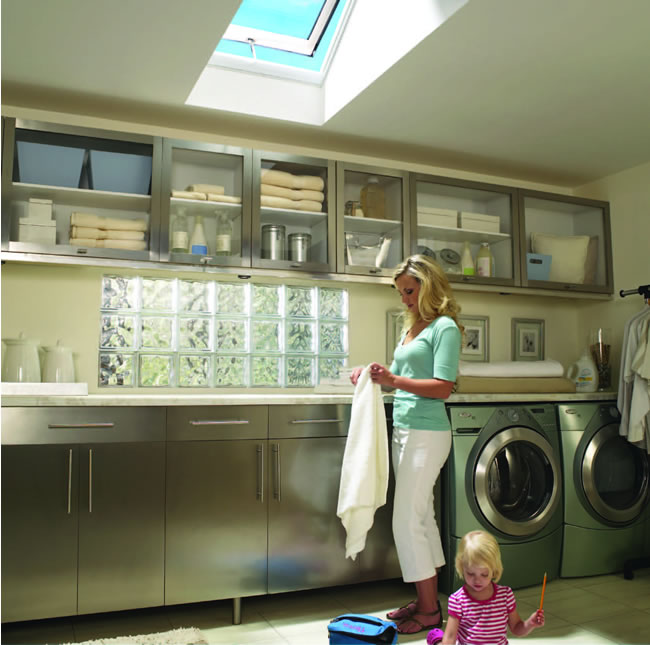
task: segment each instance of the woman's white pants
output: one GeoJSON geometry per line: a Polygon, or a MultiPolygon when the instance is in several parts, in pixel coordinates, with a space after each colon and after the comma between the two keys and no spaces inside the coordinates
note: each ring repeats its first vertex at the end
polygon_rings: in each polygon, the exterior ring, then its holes
{"type": "Polygon", "coordinates": [[[440,472],[449,455],[451,447],[451,431],[413,430],[394,428],[392,438],[392,458],[395,477],[395,488],[393,518],[393,533],[404,582],[416,582],[436,576],[436,568],[445,565],[445,560],[439,530],[435,520],[433,490],[440,472]]]}

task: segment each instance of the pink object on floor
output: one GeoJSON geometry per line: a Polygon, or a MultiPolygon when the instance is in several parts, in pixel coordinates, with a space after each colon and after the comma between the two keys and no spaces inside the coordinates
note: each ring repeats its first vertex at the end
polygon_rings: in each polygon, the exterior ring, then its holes
{"type": "Polygon", "coordinates": [[[427,637],[427,641],[426,641],[428,645],[434,645],[441,642],[444,634],[443,630],[438,628],[434,628],[428,632],[427,637]]]}

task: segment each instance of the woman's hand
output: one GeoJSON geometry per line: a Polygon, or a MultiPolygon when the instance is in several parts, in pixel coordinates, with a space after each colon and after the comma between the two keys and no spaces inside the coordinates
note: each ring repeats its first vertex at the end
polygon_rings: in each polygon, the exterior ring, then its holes
{"type": "Polygon", "coordinates": [[[385,367],[379,363],[373,362],[370,366],[370,376],[373,383],[388,387],[394,387],[393,383],[394,375],[385,367]]]}
{"type": "Polygon", "coordinates": [[[355,387],[357,383],[360,376],[362,372],[365,368],[363,367],[355,367],[350,376],[350,380],[355,387]]]}

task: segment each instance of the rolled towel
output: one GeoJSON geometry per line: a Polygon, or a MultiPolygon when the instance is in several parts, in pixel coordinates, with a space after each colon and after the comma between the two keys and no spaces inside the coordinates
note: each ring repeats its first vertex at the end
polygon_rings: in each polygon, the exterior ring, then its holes
{"type": "Polygon", "coordinates": [[[552,359],[547,359],[540,361],[509,361],[485,363],[475,362],[460,361],[458,373],[465,376],[490,377],[508,377],[512,378],[525,377],[564,377],[564,369],[561,363],[552,359]]]}
{"type": "Polygon", "coordinates": [[[110,218],[87,213],[72,212],[71,217],[70,226],[75,226],[93,228],[98,228],[104,230],[120,230],[143,231],[147,231],[147,221],[143,219],[130,219],[110,218]]]}
{"type": "Polygon", "coordinates": [[[321,177],[309,175],[294,175],[288,172],[268,169],[261,169],[261,179],[262,183],[270,184],[284,187],[292,189],[305,189],[319,191],[323,191],[325,186],[324,180],[321,177]]]}
{"type": "Polygon", "coordinates": [[[76,246],[94,248],[111,248],[140,251],[139,250],[146,250],[146,241],[111,239],[104,240],[84,238],[70,238],[70,244],[76,246]]]}
{"type": "Polygon", "coordinates": [[[192,184],[186,187],[186,191],[190,192],[194,192],[220,194],[224,194],[225,190],[223,186],[218,185],[206,184],[192,184]]]}
{"type": "Polygon", "coordinates": [[[268,195],[281,197],[294,200],[309,200],[323,202],[324,200],[324,194],[322,191],[308,190],[298,190],[286,188],[269,184],[261,183],[261,193],[264,195],[268,195]]]}
{"type": "Polygon", "coordinates": [[[91,238],[70,238],[70,244],[76,246],[89,247],[93,248],[97,247],[102,240],[91,238]]]}
{"type": "Polygon", "coordinates": [[[310,200],[292,200],[280,197],[276,197],[268,195],[261,195],[261,205],[278,208],[283,208],[307,211],[320,212],[322,211],[322,203],[310,200]]]}
{"type": "Polygon", "coordinates": [[[85,227],[73,226],[71,230],[71,237],[75,238],[96,239],[116,239],[139,240],[144,240],[146,234],[142,231],[101,230],[103,229],[85,227]]]}
{"type": "Polygon", "coordinates": [[[176,190],[172,190],[171,193],[172,197],[186,199],[195,200],[199,200],[206,201],[206,192],[199,192],[176,190]]]}
{"type": "Polygon", "coordinates": [[[213,202],[231,203],[236,204],[241,204],[241,197],[225,195],[218,194],[212,193],[207,193],[207,200],[213,202]]]}

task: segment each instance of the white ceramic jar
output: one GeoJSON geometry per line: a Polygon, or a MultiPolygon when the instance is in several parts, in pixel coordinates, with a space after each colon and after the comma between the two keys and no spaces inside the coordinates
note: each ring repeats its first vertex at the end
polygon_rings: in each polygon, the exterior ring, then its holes
{"type": "Polygon", "coordinates": [[[26,339],[22,331],[17,339],[1,339],[5,346],[4,359],[2,365],[2,381],[14,383],[29,382],[41,382],[41,373],[38,349],[39,344],[37,340],[30,339],[26,339]]]}
{"type": "Polygon", "coordinates": [[[43,382],[54,383],[62,383],[75,382],[75,378],[73,358],[73,354],[71,349],[63,346],[61,340],[58,340],[56,346],[44,346],[45,354],[43,369],[43,382]]]}

